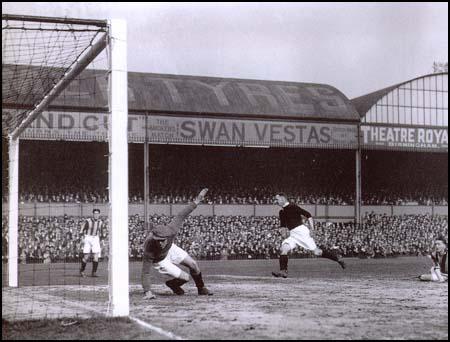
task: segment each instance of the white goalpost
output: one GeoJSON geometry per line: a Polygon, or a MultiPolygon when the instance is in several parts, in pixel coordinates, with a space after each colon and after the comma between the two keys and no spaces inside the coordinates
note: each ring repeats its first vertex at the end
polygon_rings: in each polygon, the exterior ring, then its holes
{"type": "Polygon", "coordinates": [[[107,49],[108,55],[107,71],[109,84],[108,104],[109,112],[108,126],[109,164],[109,248],[108,285],[110,316],[129,316],[128,241],[128,162],[127,127],[128,107],[127,84],[127,42],[126,21],[117,19],[106,21],[12,15],[2,15],[2,129],[9,142],[8,221],[8,286],[16,289],[19,285],[19,255],[18,250],[19,236],[19,143],[21,135],[40,114],[49,109],[75,78],[85,71],[96,57],[107,49]],[[39,47],[40,51],[28,51],[39,47]]]}
{"type": "Polygon", "coordinates": [[[9,141],[9,213],[8,218],[9,222],[8,256],[8,282],[10,287],[18,287],[18,217],[19,213],[18,208],[18,171],[19,143],[19,139],[10,137],[9,141]]]}
{"type": "Polygon", "coordinates": [[[111,220],[109,280],[110,288],[109,293],[112,316],[129,316],[129,309],[128,248],[128,155],[127,132],[128,113],[127,92],[127,70],[126,47],[126,23],[121,20],[110,20],[111,32],[111,86],[111,97],[110,101],[111,119],[109,127],[110,171],[109,178],[110,200],[110,209],[109,216],[111,220]]]}

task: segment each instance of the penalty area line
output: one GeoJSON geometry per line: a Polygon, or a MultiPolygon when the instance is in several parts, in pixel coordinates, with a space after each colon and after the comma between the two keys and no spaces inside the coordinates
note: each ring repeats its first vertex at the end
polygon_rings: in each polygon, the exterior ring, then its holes
{"type": "Polygon", "coordinates": [[[152,325],[135,317],[129,316],[129,318],[138,324],[150,330],[154,331],[171,339],[176,340],[185,340],[171,332],[167,331],[163,329],[152,325]]]}
{"type": "MultiPolygon", "coordinates": [[[[244,279],[263,280],[274,280],[281,279],[271,276],[254,276],[234,275],[220,274],[218,275],[208,275],[205,277],[210,278],[220,278],[239,279],[244,279]]],[[[290,278],[283,278],[282,277],[283,281],[290,280],[294,279],[295,278],[288,279],[290,278]]]]}

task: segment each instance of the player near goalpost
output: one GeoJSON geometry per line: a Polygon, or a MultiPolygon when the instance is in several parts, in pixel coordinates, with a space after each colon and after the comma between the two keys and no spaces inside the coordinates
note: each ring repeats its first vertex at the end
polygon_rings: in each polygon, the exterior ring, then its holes
{"type": "Polygon", "coordinates": [[[212,293],[205,287],[200,269],[196,261],[191,257],[182,249],[173,243],[174,240],[184,221],[187,217],[198,205],[204,198],[208,190],[205,187],[198,195],[193,202],[187,205],[173,220],[170,224],[153,226],[149,235],[144,242],[144,252],[142,274],[142,283],[145,299],[153,299],[157,297],[150,291],[150,273],[152,265],[160,273],[173,278],[165,283],[176,295],[182,295],[185,293],[181,286],[189,281],[189,275],[176,265],[187,266],[198,290],[198,295],[212,295],[212,293]]]}
{"type": "Polygon", "coordinates": [[[344,262],[340,259],[336,250],[327,250],[318,248],[314,240],[310,235],[310,231],[307,226],[303,224],[303,215],[307,218],[310,228],[314,230],[314,222],[311,214],[307,211],[292,203],[289,203],[285,194],[280,193],[275,196],[275,199],[278,205],[283,208],[279,211],[280,225],[281,227],[289,228],[289,237],[283,240],[280,252],[280,256],[279,260],[280,268],[280,272],[272,272],[272,276],[287,278],[288,274],[288,253],[298,246],[310,250],[312,250],[315,255],[330,259],[337,262],[344,270],[346,266],[344,262]]]}
{"type": "Polygon", "coordinates": [[[93,209],[93,218],[88,218],[84,223],[81,230],[81,234],[84,235],[84,243],[83,252],[84,254],[80,270],[80,276],[85,278],[85,273],[84,273],[89,256],[92,251],[93,254],[93,260],[92,277],[97,277],[96,273],[98,266],[98,260],[101,252],[100,241],[99,237],[101,234],[104,226],[103,221],[99,218],[100,214],[100,209],[93,209]]]}

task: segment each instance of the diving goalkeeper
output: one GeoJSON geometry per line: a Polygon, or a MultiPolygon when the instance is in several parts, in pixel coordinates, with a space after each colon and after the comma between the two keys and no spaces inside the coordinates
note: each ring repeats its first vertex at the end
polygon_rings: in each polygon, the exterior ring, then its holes
{"type": "Polygon", "coordinates": [[[202,274],[196,261],[182,249],[173,243],[174,240],[184,221],[187,217],[198,205],[204,198],[208,190],[205,187],[198,195],[194,201],[186,206],[173,220],[169,225],[158,225],[151,227],[151,231],[144,243],[144,252],[142,274],[142,284],[144,292],[144,298],[149,299],[156,298],[150,289],[150,273],[152,265],[160,273],[168,276],[172,278],[164,283],[177,295],[182,295],[185,293],[181,286],[189,281],[189,275],[177,266],[180,265],[187,266],[198,290],[198,295],[213,295],[205,286],[202,278],[202,274]]]}

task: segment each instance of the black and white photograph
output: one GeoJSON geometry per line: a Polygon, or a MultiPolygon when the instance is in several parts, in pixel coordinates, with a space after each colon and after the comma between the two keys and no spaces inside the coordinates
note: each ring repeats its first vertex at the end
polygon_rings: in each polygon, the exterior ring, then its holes
{"type": "Polygon", "coordinates": [[[448,340],[448,2],[2,2],[2,340],[448,340]]]}

